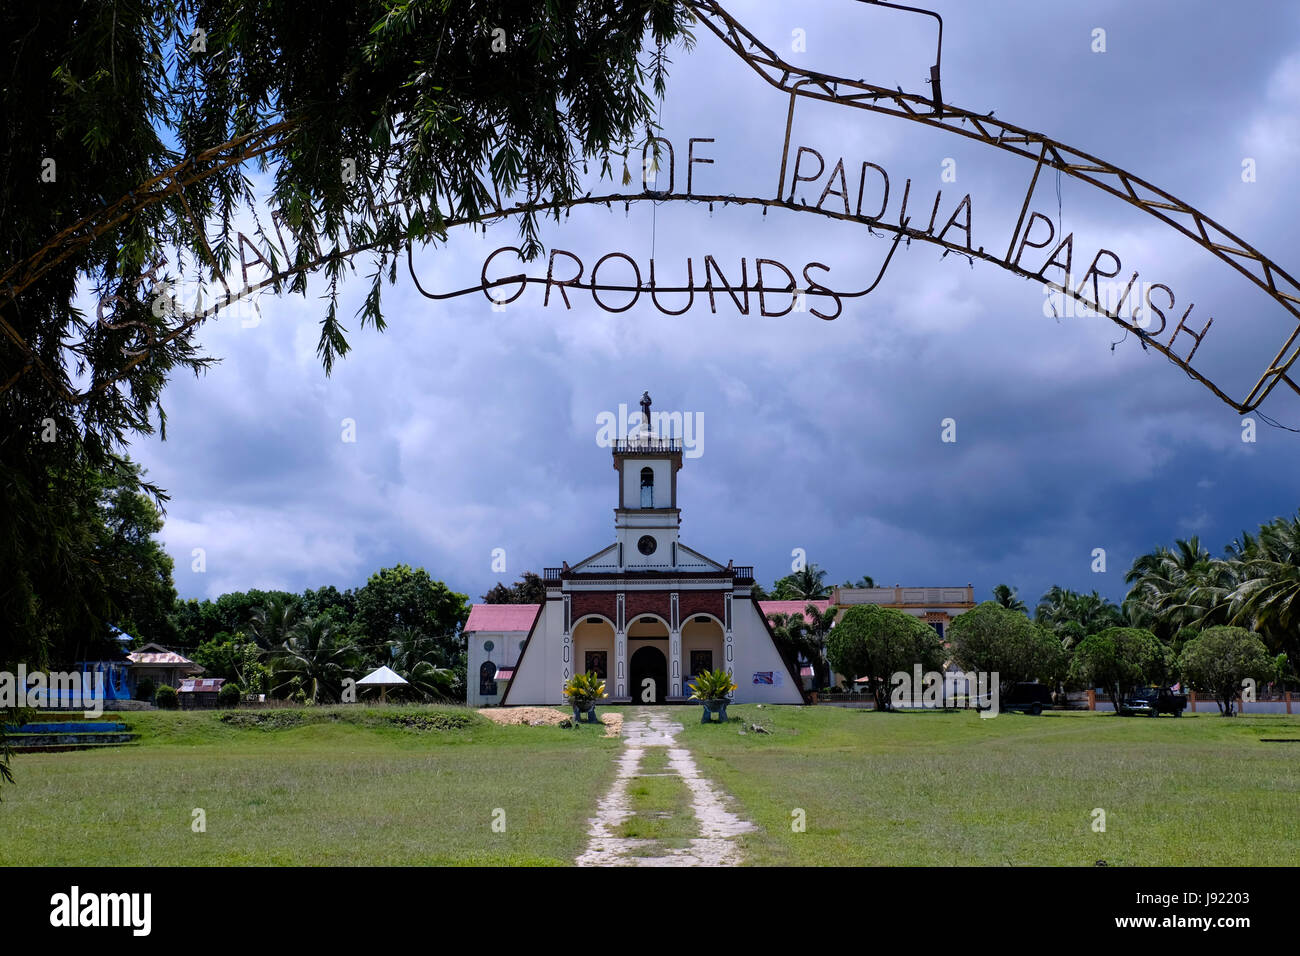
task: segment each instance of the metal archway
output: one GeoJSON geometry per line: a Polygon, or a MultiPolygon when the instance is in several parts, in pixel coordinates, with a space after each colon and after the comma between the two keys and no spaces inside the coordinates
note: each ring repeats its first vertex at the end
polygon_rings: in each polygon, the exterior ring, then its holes
{"type": "MultiPolygon", "coordinates": [[[[789,96],[780,185],[776,197],[644,191],[638,194],[612,193],[553,202],[536,199],[498,208],[482,216],[446,219],[445,228],[496,221],[529,212],[550,212],[589,205],[652,202],[719,203],[782,209],[860,223],[894,233],[893,243],[877,277],[861,291],[839,293],[846,297],[866,296],[878,285],[901,240],[928,242],[969,259],[988,262],[1021,277],[1035,279],[1104,316],[1138,337],[1143,347],[1157,350],[1239,413],[1255,410],[1281,381],[1300,396],[1300,386],[1290,372],[1300,353],[1300,282],[1236,234],[1192,206],[1127,171],[1042,134],[942,102],[938,56],[931,70],[932,96],[928,97],[807,69],[785,61],[714,0],[686,0],[700,22],[766,82],[789,96]],[[1120,316],[1119,311],[1023,268],[1012,257],[1040,173],[1047,166],[1131,204],[1189,239],[1240,273],[1289,313],[1296,324],[1246,397],[1236,400],[1170,348],[1120,316]],[[905,216],[897,224],[798,204],[783,196],[795,103],[802,98],[895,117],[967,138],[1034,162],[1034,170],[1006,256],[954,243],[935,235],[933,215],[927,229],[914,228],[905,216]]],[[[154,203],[176,198],[201,237],[203,224],[194,220],[185,197],[185,188],[227,168],[283,150],[293,138],[296,123],[287,120],[194,156],[153,178],[134,191],[57,234],[32,256],[0,273],[0,282],[12,300],[76,250],[154,203]]],[[[172,341],[242,297],[313,271],[330,261],[379,248],[379,243],[359,244],[315,256],[299,257],[293,266],[231,292],[204,241],[209,265],[227,293],[202,312],[181,313],[181,322],[160,339],[150,339],[121,369],[77,393],[69,392],[1,313],[0,332],[28,358],[27,364],[0,386],[0,394],[34,369],[71,402],[78,403],[118,382],[147,356],[149,349],[172,341]]],[[[407,242],[408,266],[422,295],[440,300],[516,283],[553,281],[517,275],[445,293],[432,293],[421,286],[410,263],[411,243],[407,242]]],[[[706,292],[704,286],[653,287],[567,282],[568,287],[604,291],[706,292]]],[[[877,0],[863,2],[935,16],[932,12],[877,0]]],[[[747,291],[792,292],[792,286],[764,288],[756,283],[747,291]]]]}

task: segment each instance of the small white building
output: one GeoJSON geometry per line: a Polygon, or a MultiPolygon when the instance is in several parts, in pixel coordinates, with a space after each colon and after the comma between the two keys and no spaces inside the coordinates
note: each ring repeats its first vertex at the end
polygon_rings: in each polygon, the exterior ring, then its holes
{"type": "Polygon", "coordinates": [[[540,604],[474,604],[463,630],[468,638],[467,703],[473,707],[489,707],[499,705],[506,686],[513,676],[513,669],[520,656],[525,641],[541,608],[540,604]]]}

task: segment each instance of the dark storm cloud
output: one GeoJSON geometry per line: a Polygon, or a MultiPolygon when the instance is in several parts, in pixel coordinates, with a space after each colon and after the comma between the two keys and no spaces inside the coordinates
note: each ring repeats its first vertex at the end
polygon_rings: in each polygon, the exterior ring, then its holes
{"type": "MultiPolygon", "coordinates": [[[[1000,580],[1016,585],[1031,604],[1051,583],[1122,597],[1122,575],[1137,552],[1197,533],[1215,551],[1243,529],[1296,508],[1297,436],[1260,426],[1258,444],[1242,444],[1240,417],[1156,355],[1097,319],[1044,317],[1041,287],[916,244],[900,253],[878,290],[829,323],[804,315],[768,319],[698,298],[691,313],[673,319],[642,305],[614,316],[576,295],[573,310],[543,305],[537,286],[499,314],[477,295],[440,304],[421,298],[404,271],[386,294],[388,332],[353,332],[354,351],[327,380],[313,355],[321,304],[315,297],[263,301],[263,325],[211,324],[206,344],[227,361],[202,380],[177,380],[167,392],[171,439],[133,450],[174,497],[164,535],[185,596],[258,586],[355,586],[377,567],[405,560],[477,597],[496,580],[587,556],[610,539],[616,486],[608,450],[597,446],[597,416],[650,390],[657,408],[704,415],[704,453],[680,474],[683,541],[721,559],[754,564],[766,582],[787,572],[793,548],[802,548],[837,581],[870,573],[882,583],[975,584],[981,598],[1000,580]],[[1107,574],[1090,573],[1092,549],[1107,549],[1107,574]],[[958,442],[940,442],[941,420],[956,419],[958,442]],[[506,549],[507,573],[491,573],[492,548],[506,549]],[[207,572],[190,572],[194,547],[206,549],[207,572]],[[355,421],[356,442],[343,442],[344,419],[355,421]]],[[[944,92],[948,100],[1048,134],[1127,168],[1214,215],[1285,265],[1294,246],[1300,39],[1295,11],[1284,5],[1050,3],[935,4],[945,17],[944,92]],[[1258,160],[1258,182],[1241,183],[1242,158],[1258,160]],[[1092,29],[1106,29],[1107,53],[1090,52],[1092,29]]],[[[889,240],[791,213],[641,206],[582,212],[546,229],[548,244],[578,253],[587,265],[618,249],[675,277],[708,252],[736,271],[741,257],[830,262],[840,288],[862,287],[882,261],[889,240]]],[[[1079,234],[1075,282],[1101,241],[1217,318],[1215,363],[1252,381],[1274,340],[1262,316],[1278,310],[1239,276],[1151,219],[1067,180],[1062,189],[1062,226],[1079,234]]],[[[680,180],[687,137],[711,136],[697,189],[772,195],[787,103],[701,28],[695,54],[677,53],[662,122],[677,149],[680,180]]],[[[1030,171],[969,143],[892,120],[808,111],[798,128],[848,165],[871,159],[891,169],[893,211],[908,175],[922,216],[941,187],[943,216],[970,191],[979,243],[1005,244],[1030,171]],[[939,183],[942,158],[958,160],[958,183],[939,183]]],[[[735,4],[733,11],[774,45],[804,30],[807,48],[795,61],[920,91],[934,44],[930,28],[830,0],[806,4],[735,4]]],[[[422,284],[442,289],[471,284],[490,250],[516,241],[509,223],[415,256],[422,284]]],[[[1264,411],[1300,425],[1300,403],[1279,395],[1264,411]]],[[[1056,219],[1055,182],[1043,182],[1034,204],[1056,219]]],[[[364,287],[346,288],[345,313],[360,304],[364,287]]]]}

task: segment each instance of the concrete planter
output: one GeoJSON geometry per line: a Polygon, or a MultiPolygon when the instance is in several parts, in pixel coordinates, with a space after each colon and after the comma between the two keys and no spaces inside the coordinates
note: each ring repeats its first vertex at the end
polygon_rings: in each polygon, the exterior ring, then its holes
{"type": "Polygon", "coordinates": [[[731,700],[727,698],[701,701],[703,711],[701,723],[712,723],[714,715],[718,715],[718,722],[726,723],[727,719],[726,709],[731,700]]]}

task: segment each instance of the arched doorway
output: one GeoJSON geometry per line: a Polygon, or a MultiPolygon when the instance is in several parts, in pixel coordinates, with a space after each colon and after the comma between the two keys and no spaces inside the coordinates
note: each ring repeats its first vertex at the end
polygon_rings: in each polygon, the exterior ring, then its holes
{"type": "Polygon", "coordinates": [[[633,652],[629,665],[630,682],[628,691],[633,703],[662,703],[668,694],[668,678],[667,661],[662,651],[653,646],[644,646],[633,652]],[[649,701],[643,697],[646,679],[652,680],[653,697],[649,701]]]}
{"type": "Polygon", "coordinates": [[[497,668],[493,662],[486,661],[481,666],[479,675],[480,683],[479,696],[495,696],[497,693],[497,684],[496,680],[497,668]]]}

